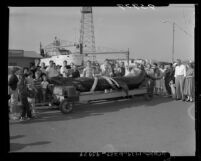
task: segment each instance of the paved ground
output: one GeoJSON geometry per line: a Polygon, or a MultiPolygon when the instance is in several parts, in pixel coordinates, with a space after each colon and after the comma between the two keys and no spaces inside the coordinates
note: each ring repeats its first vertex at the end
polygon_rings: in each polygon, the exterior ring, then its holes
{"type": "Polygon", "coordinates": [[[56,110],[48,110],[46,109],[40,110],[39,119],[31,120],[24,122],[10,122],[10,139],[11,151],[18,152],[72,152],[89,151],[93,152],[98,151],[113,151],[128,152],[139,151],[143,152],[160,151],[168,151],[172,155],[195,155],[195,132],[194,109],[194,103],[190,103],[179,101],[175,101],[170,98],[163,98],[157,96],[150,102],[145,101],[143,97],[138,97],[125,101],[116,101],[108,103],[77,106],[72,114],[65,115],[56,110]]]}

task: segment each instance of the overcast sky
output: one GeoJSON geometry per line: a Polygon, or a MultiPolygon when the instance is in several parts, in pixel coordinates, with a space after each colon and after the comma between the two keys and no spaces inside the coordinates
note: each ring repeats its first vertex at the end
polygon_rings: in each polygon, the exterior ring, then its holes
{"type": "MultiPolygon", "coordinates": [[[[178,27],[175,27],[175,58],[188,59],[194,59],[194,28],[195,20],[194,7],[193,5],[187,6],[182,5],[182,6],[156,7],[154,10],[149,8],[145,9],[127,8],[124,10],[118,7],[93,7],[93,13],[95,32],[95,39],[96,47],[108,47],[117,50],[127,50],[129,47],[130,53],[132,58],[154,59],[164,61],[171,61],[172,45],[172,25],[169,23],[162,23],[161,21],[166,20],[173,21],[177,24],[190,35],[187,34],[178,27]]],[[[39,53],[39,45],[41,41],[44,46],[52,42],[55,36],[63,40],[74,41],[79,41],[79,36],[81,13],[80,14],[81,7],[10,7],[9,26],[9,49],[14,49],[33,50],[39,53]]]]}

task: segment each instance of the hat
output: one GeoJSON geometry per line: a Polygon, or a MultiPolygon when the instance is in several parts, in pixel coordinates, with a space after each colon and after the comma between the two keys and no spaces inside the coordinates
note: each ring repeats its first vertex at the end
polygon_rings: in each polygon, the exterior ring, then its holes
{"type": "Polygon", "coordinates": [[[174,67],[178,64],[176,63],[174,63],[173,66],[174,67]]]}

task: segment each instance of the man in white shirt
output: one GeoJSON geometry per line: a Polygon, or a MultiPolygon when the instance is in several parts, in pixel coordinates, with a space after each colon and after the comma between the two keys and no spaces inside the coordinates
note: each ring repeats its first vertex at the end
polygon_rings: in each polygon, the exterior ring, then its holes
{"type": "Polygon", "coordinates": [[[49,65],[47,69],[46,68],[46,72],[48,77],[49,78],[58,76],[58,72],[56,70],[53,65],[53,61],[51,59],[49,62],[49,65]]]}
{"type": "Polygon", "coordinates": [[[60,72],[61,73],[63,77],[67,77],[68,72],[67,65],[67,61],[65,59],[63,62],[63,66],[61,67],[60,72]]]}
{"type": "Polygon", "coordinates": [[[184,95],[183,90],[184,92],[184,82],[186,75],[186,69],[185,64],[184,66],[181,62],[181,60],[177,59],[177,66],[175,68],[175,76],[174,74],[175,79],[176,93],[176,100],[178,100],[183,99],[181,100],[185,101],[184,95]]]}

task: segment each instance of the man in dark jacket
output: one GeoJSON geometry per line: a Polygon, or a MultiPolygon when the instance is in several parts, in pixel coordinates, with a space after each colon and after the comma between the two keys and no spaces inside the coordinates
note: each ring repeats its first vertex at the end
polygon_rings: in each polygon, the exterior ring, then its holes
{"type": "Polygon", "coordinates": [[[125,74],[125,66],[124,62],[121,62],[120,66],[121,70],[121,76],[123,77],[125,74]]]}
{"type": "Polygon", "coordinates": [[[21,120],[25,120],[26,118],[26,114],[27,116],[28,119],[32,118],[31,110],[30,108],[30,104],[28,102],[28,98],[27,98],[28,96],[27,85],[25,77],[22,70],[21,72],[20,70],[19,75],[19,81],[18,85],[19,95],[20,101],[22,105],[22,107],[21,120]]]}
{"type": "Polygon", "coordinates": [[[174,78],[174,72],[173,71],[172,64],[170,64],[165,72],[165,76],[164,81],[165,79],[165,85],[167,92],[170,97],[171,93],[171,89],[170,85],[169,85],[172,78],[173,76],[174,78]]]}
{"type": "Polygon", "coordinates": [[[165,77],[165,85],[167,92],[169,96],[172,94],[170,85],[170,81],[172,84],[175,84],[174,69],[172,65],[173,64],[170,64],[168,69],[166,70],[165,77]]]}
{"type": "Polygon", "coordinates": [[[18,119],[14,116],[15,114],[16,108],[18,101],[18,96],[17,87],[18,79],[15,73],[15,69],[14,68],[11,70],[11,74],[8,77],[8,94],[10,98],[9,99],[10,105],[9,103],[10,107],[10,110],[12,119],[18,119]]]}

